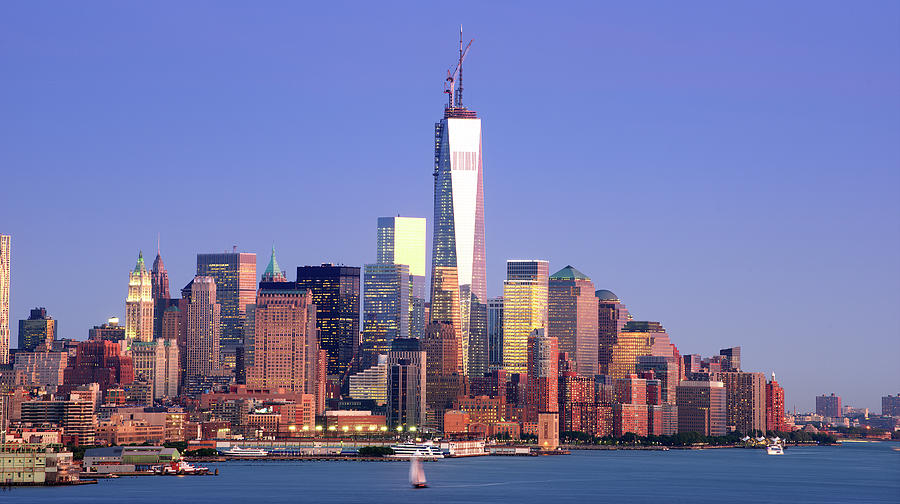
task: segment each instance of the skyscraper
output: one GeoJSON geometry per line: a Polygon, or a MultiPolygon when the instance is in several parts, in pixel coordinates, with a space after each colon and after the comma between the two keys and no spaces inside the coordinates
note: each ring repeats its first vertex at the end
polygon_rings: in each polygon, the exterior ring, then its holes
{"type": "Polygon", "coordinates": [[[392,427],[400,426],[406,428],[412,427],[421,428],[425,424],[426,416],[426,352],[422,349],[421,340],[415,338],[399,339],[392,340],[390,353],[388,353],[388,396],[387,400],[388,424],[392,427]]]}
{"type": "Polygon", "coordinates": [[[775,374],[773,371],[771,381],[766,383],[766,431],[775,431],[784,432],[788,430],[785,420],[784,390],[778,383],[775,378],[775,374]]]}
{"type": "Polygon", "coordinates": [[[129,274],[128,294],[126,300],[126,339],[130,341],[136,341],[150,342],[153,338],[154,305],[152,295],[152,282],[150,273],[146,269],[141,251],[134,269],[129,274]]]}
{"type": "Polygon", "coordinates": [[[816,397],[816,414],[829,418],[840,418],[842,414],[841,398],[833,393],[830,395],[822,395],[816,397]]]}
{"type": "Polygon", "coordinates": [[[503,296],[488,299],[488,336],[489,362],[490,370],[501,369],[503,365],[502,355],[503,335],[503,296]]]}
{"type": "Polygon", "coordinates": [[[319,266],[303,266],[297,268],[297,281],[298,287],[309,290],[312,294],[316,310],[316,323],[319,334],[319,344],[321,349],[326,351],[328,356],[327,373],[342,375],[349,370],[359,347],[359,319],[360,267],[336,266],[332,264],[323,264],[319,266]]]}
{"type": "Polygon", "coordinates": [[[538,413],[558,413],[558,376],[559,350],[557,338],[548,336],[545,328],[538,328],[533,330],[527,340],[528,349],[527,354],[526,411],[526,421],[534,422],[538,420],[538,413]]]}
{"type": "Polygon", "coordinates": [[[542,260],[507,260],[507,279],[504,284],[503,345],[503,368],[510,373],[522,373],[526,371],[528,354],[527,349],[529,337],[535,329],[546,329],[548,322],[548,298],[549,262],[542,260]]]}
{"type": "Polygon", "coordinates": [[[603,289],[595,291],[598,302],[598,369],[600,374],[607,374],[613,346],[617,342],[619,333],[631,317],[626,307],[613,292],[603,289]]]}
{"type": "Polygon", "coordinates": [[[761,431],[764,435],[766,428],[766,381],[763,373],[733,371],[727,372],[712,373],[711,378],[724,383],[726,391],[726,424],[734,427],[739,433],[752,434],[756,431],[761,431]]]}
{"type": "Polygon", "coordinates": [[[404,217],[396,217],[380,217],[377,221],[377,256],[376,263],[381,264],[406,264],[409,269],[409,336],[423,338],[426,321],[424,313],[425,295],[426,239],[426,218],[404,217]]]}
{"type": "Polygon", "coordinates": [[[158,247],[157,255],[152,265],[151,272],[152,296],[154,307],[153,337],[158,338],[161,334],[161,326],[163,314],[169,305],[170,295],[168,274],[161,258],[160,252],[158,247]]]}
{"type": "Polygon", "coordinates": [[[476,112],[463,107],[462,92],[462,65],[464,54],[461,41],[457,71],[450,79],[450,99],[444,110],[443,118],[435,124],[434,177],[434,217],[432,267],[432,284],[434,285],[441,268],[453,267],[457,269],[461,334],[466,352],[462,357],[464,371],[471,376],[480,376],[488,370],[487,340],[487,303],[482,149],[481,122],[476,112]]]}
{"type": "Polygon", "coordinates": [[[682,381],[677,388],[678,433],[695,432],[707,436],[722,436],[726,434],[726,391],[723,383],[715,381],[682,381]]]}
{"type": "Polygon", "coordinates": [[[317,376],[318,342],[316,336],[315,308],[312,303],[312,294],[291,281],[260,282],[254,312],[255,329],[253,366],[248,369],[247,384],[250,388],[271,390],[282,388],[294,393],[317,394],[317,376]]]}
{"type": "Polygon", "coordinates": [[[235,251],[231,253],[197,254],[197,276],[210,277],[214,279],[216,287],[216,298],[221,307],[220,345],[228,350],[240,345],[243,338],[243,326],[246,313],[246,306],[253,303],[256,295],[256,255],[252,253],[239,253],[235,251]]]}
{"type": "Polygon", "coordinates": [[[19,321],[18,342],[18,349],[21,351],[33,351],[42,346],[48,350],[52,348],[52,342],[57,338],[58,326],[56,322],[52,317],[48,316],[45,307],[31,309],[29,319],[19,321]]]}
{"type": "Polygon", "coordinates": [[[393,339],[410,337],[410,295],[409,266],[405,264],[365,264],[363,303],[363,330],[360,357],[362,368],[374,364],[379,354],[386,354],[389,350],[393,339]]]}
{"type": "Polygon", "coordinates": [[[9,363],[9,341],[10,337],[9,320],[10,282],[11,235],[0,235],[0,365],[9,363]]]}
{"type": "Polygon", "coordinates": [[[190,302],[187,306],[187,312],[185,372],[186,379],[197,377],[206,377],[219,374],[221,368],[220,355],[221,306],[217,301],[217,292],[215,278],[207,276],[196,276],[191,284],[190,302]]]}
{"type": "Polygon", "coordinates": [[[619,332],[616,342],[609,348],[605,349],[603,353],[610,355],[605,367],[601,366],[600,373],[608,375],[614,378],[625,378],[636,372],[638,356],[653,355],[676,357],[675,348],[671,343],[665,330],[659,322],[639,321],[629,321],[619,332]]]}
{"type": "Polygon", "coordinates": [[[432,279],[429,322],[443,322],[451,325],[456,335],[456,340],[459,347],[458,362],[460,374],[464,374],[463,356],[467,354],[467,341],[463,338],[463,334],[460,319],[459,285],[456,267],[435,267],[432,279]]]}
{"type": "Polygon", "coordinates": [[[598,302],[592,281],[585,275],[570,265],[551,275],[549,279],[548,310],[549,314],[548,335],[558,339],[560,351],[569,353],[577,363],[576,373],[583,376],[592,376],[598,374],[598,302]]]}

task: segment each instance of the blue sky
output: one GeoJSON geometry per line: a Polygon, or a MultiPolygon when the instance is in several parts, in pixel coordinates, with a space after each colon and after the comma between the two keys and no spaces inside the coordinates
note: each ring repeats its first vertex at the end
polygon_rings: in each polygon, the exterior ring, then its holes
{"type": "Polygon", "coordinates": [[[282,267],[331,262],[359,265],[374,261],[376,217],[404,214],[432,218],[433,123],[442,116],[442,77],[455,58],[458,24],[475,40],[465,67],[465,102],[484,118],[485,204],[489,294],[501,293],[506,258],[546,258],[554,271],[570,263],[622,298],[637,319],[661,321],[683,353],[711,354],[726,346],[742,345],[746,369],[775,373],[787,390],[788,408],[812,409],[814,394],[836,392],[848,403],[880,410],[880,396],[900,392],[900,201],[900,4],[892,2],[813,2],[570,4],[478,2],[307,5],[299,2],[5,3],[0,13],[0,232],[13,235],[12,326],[38,305],[60,320],[60,336],[85,339],[89,327],[124,311],[127,277],[140,248],[152,260],[158,231],[175,292],[193,275],[196,253],[230,249],[257,252],[260,272],[273,241],[282,267]]]}

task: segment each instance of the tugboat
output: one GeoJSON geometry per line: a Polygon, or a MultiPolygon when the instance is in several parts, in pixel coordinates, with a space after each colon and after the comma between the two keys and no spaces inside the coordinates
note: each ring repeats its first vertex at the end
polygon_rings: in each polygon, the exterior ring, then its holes
{"type": "Polygon", "coordinates": [[[422,461],[419,452],[416,452],[410,459],[410,464],[409,481],[412,487],[416,489],[427,488],[427,483],[422,465],[422,461]]]}

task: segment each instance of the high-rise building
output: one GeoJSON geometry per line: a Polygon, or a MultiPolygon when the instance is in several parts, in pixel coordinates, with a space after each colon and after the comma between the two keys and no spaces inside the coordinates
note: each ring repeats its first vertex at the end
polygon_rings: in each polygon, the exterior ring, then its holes
{"type": "Polygon", "coordinates": [[[507,260],[507,279],[504,284],[503,349],[503,368],[510,373],[522,373],[526,371],[528,356],[528,339],[534,329],[546,329],[548,322],[548,300],[549,262],[541,260],[507,260]]]}
{"type": "Polygon", "coordinates": [[[391,427],[402,427],[406,429],[410,427],[422,428],[425,424],[426,418],[426,352],[422,349],[421,340],[414,338],[398,339],[392,341],[391,349],[388,355],[388,396],[387,400],[388,422],[391,427]]]}
{"type": "Polygon", "coordinates": [[[726,393],[724,383],[715,381],[682,381],[677,388],[678,432],[694,432],[707,436],[724,436],[726,432],[726,393]]]}
{"type": "Polygon", "coordinates": [[[58,326],[56,322],[52,317],[48,316],[45,308],[41,307],[32,309],[28,319],[19,321],[18,342],[18,349],[21,351],[33,351],[39,347],[43,347],[49,350],[52,346],[52,342],[57,338],[58,326]]]}
{"type": "Polygon", "coordinates": [[[220,356],[221,306],[217,301],[217,286],[215,278],[208,276],[196,276],[191,284],[190,300],[186,312],[186,341],[185,376],[189,379],[196,376],[205,377],[219,374],[221,369],[220,356]]]}
{"type": "Polygon", "coordinates": [[[150,342],[134,341],[130,347],[134,365],[135,380],[146,383],[150,385],[152,399],[174,398],[178,395],[180,376],[180,363],[177,341],[161,338],[157,338],[150,342]]]}
{"type": "Polygon", "coordinates": [[[467,351],[462,356],[464,372],[470,376],[480,376],[488,371],[487,338],[487,294],[486,271],[481,121],[475,112],[464,107],[462,101],[462,51],[458,67],[458,80],[451,79],[450,102],[445,106],[443,118],[435,124],[434,177],[434,215],[432,265],[432,284],[436,283],[440,268],[455,267],[457,271],[462,347],[467,351]]]}
{"type": "Polygon", "coordinates": [[[115,342],[98,340],[100,341],[86,341],[78,344],[75,359],[68,359],[68,366],[64,372],[64,384],[71,388],[92,383],[98,383],[102,391],[111,387],[131,384],[134,379],[134,370],[132,357],[122,353],[120,345],[115,342]]]}
{"type": "Polygon", "coordinates": [[[576,373],[585,376],[593,376],[598,374],[598,302],[592,281],[586,275],[569,265],[549,277],[548,302],[548,335],[557,338],[561,352],[567,352],[576,362],[576,373]]]}
{"type": "Polygon", "coordinates": [[[617,295],[608,290],[601,289],[594,292],[598,300],[598,373],[607,374],[612,356],[611,352],[618,339],[619,333],[631,317],[625,305],[621,303],[617,295]]]}
{"type": "Polygon", "coordinates": [[[153,337],[158,339],[161,334],[162,317],[165,311],[168,307],[170,298],[169,280],[167,271],[161,257],[160,251],[158,246],[157,255],[152,265],[151,272],[152,297],[154,305],[154,314],[153,337]]]}
{"type": "MultiPolygon", "coordinates": [[[[214,278],[216,288],[216,300],[221,307],[220,326],[220,344],[229,355],[233,355],[233,348],[239,346],[243,339],[243,328],[247,305],[253,303],[256,295],[256,253],[240,253],[236,252],[198,254],[196,275],[214,278]]],[[[227,367],[233,367],[234,363],[226,362],[227,367]]]]}
{"type": "Polygon", "coordinates": [[[783,432],[788,431],[785,419],[784,389],[778,383],[775,378],[775,374],[773,371],[771,381],[766,383],[766,430],[783,432]]]}
{"type": "Polygon", "coordinates": [[[460,374],[464,374],[464,356],[468,354],[468,341],[464,339],[460,320],[459,287],[457,271],[455,267],[435,267],[432,278],[431,299],[429,311],[429,322],[443,322],[451,325],[455,331],[457,343],[459,347],[458,362],[460,374]]]}
{"type": "MultiPolygon", "coordinates": [[[[896,395],[888,395],[882,397],[882,416],[900,416],[900,392],[896,395]]],[[[774,381],[774,374],[773,376],[773,383],[774,381]]]]}
{"type": "Polygon", "coordinates": [[[637,357],[636,371],[640,374],[644,374],[650,370],[654,378],[659,380],[661,385],[660,392],[661,403],[674,405],[676,401],[676,389],[681,380],[679,369],[679,361],[674,357],[666,356],[642,355],[637,357]]]}
{"type": "Polygon", "coordinates": [[[502,368],[503,364],[502,356],[503,334],[503,296],[488,299],[488,342],[489,364],[491,371],[502,368]]]}
{"type": "Polygon", "coordinates": [[[362,367],[367,367],[374,363],[378,354],[386,354],[390,349],[391,342],[397,338],[410,338],[410,312],[409,307],[410,297],[409,266],[405,264],[378,263],[365,265],[363,300],[363,327],[360,360],[362,367]]]}
{"type": "Polygon", "coordinates": [[[11,251],[11,236],[0,234],[0,365],[9,364],[9,342],[10,338],[9,317],[10,291],[10,273],[11,251]]]}
{"type": "Polygon", "coordinates": [[[129,280],[128,293],[126,301],[126,339],[130,341],[136,340],[146,342],[152,341],[153,337],[154,303],[152,296],[152,285],[151,274],[147,271],[141,251],[134,269],[129,274],[129,280]]]}
{"type": "Polygon", "coordinates": [[[451,407],[464,388],[464,377],[459,374],[459,346],[456,339],[456,333],[451,324],[440,322],[432,322],[426,328],[425,335],[421,342],[421,346],[426,354],[426,372],[427,426],[440,430],[444,412],[451,407]]]}
{"type": "Polygon", "coordinates": [[[378,405],[384,405],[387,401],[387,391],[388,369],[387,355],[379,355],[376,364],[363,371],[350,376],[349,381],[349,394],[351,398],[361,400],[373,400],[378,405]]]}
{"type": "Polygon", "coordinates": [[[545,328],[537,328],[532,331],[527,340],[527,370],[526,393],[526,420],[530,422],[536,422],[540,413],[558,412],[558,388],[559,374],[558,370],[559,356],[558,338],[547,336],[545,328]]]}
{"type": "Polygon", "coordinates": [[[294,393],[317,394],[317,376],[318,342],[316,336],[315,307],[312,303],[312,294],[292,282],[272,281],[260,283],[254,311],[255,330],[254,345],[254,365],[247,370],[247,388],[272,390],[281,388],[294,393]]]}
{"type": "Polygon", "coordinates": [[[112,341],[116,342],[124,340],[126,332],[125,327],[120,325],[118,317],[111,317],[103,324],[89,329],[89,340],[96,341],[112,341]]]}
{"type": "Polygon", "coordinates": [[[323,264],[319,266],[303,266],[297,268],[297,281],[298,287],[311,291],[316,310],[316,323],[319,334],[319,345],[328,355],[327,374],[332,375],[342,375],[349,371],[358,351],[360,338],[359,325],[360,267],[336,266],[332,264],[323,264]]]}
{"type": "Polygon", "coordinates": [[[714,380],[723,382],[726,390],[726,425],[734,427],[736,431],[747,434],[752,434],[759,430],[764,434],[766,427],[766,381],[763,373],[757,373],[735,371],[727,372],[711,373],[714,380]]]}
{"type": "Polygon", "coordinates": [[[396,217],[379,217],[377,221],[377,256],[376,263],[381,264],[404,264],[408,266],[409,272],[409,337],[423,338],[426,321],[424,312],[425,298],[426,242],[426,218],[404,217],[396,217]]]}
{"type": "Polygon", "coordinates": [[[644,355],[657,355],[671,357],[676,357],[676,350],[671,343],[665,330],[659,322],[637,321],[628,321],[618,333],[615,343],[609,349],[605,349],[600,353],[609,357],[605,367],[601,366],[600,372],[615,378],[624,378],[636,372],[638,357],[644,355]]]}
{"type": "Polygon", "coordinates": [[[741,371],[741,346],[720,349],[719,355],[724,357],[724,367],[723,371],[741,371]]]}
{"type": "Polygon", "coordinates": [[[816,396],[816,414],[829,418],[840,418],[842,414],[841,398],[833,393],[829,395],[816,396]]]}

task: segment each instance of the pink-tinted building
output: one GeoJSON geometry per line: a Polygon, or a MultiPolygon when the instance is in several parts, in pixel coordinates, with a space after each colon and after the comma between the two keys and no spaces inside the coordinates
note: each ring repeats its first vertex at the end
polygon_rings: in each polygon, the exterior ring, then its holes
{"type": "Polygon", "coordinates": [[[549,277],[548,302],[548,336],[557,338],[560,352],[567,352],[577,364],[576,372],[583,376],[593,376],[598,374],[598,299],[595,294],[594,286],[590,278],[571,266],[567,266],[549,277]]]}

